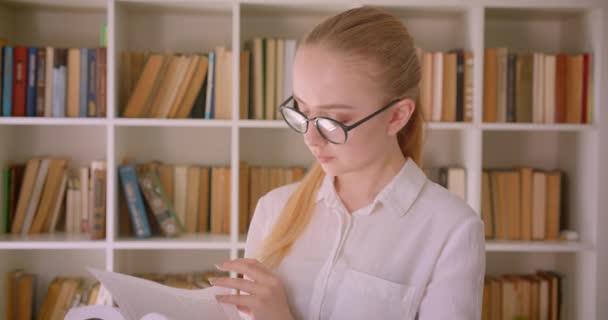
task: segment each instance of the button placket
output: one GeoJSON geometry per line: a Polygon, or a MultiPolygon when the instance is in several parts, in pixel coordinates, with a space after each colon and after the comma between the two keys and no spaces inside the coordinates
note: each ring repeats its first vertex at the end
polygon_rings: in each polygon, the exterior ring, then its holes
{"type": "Polygon", "coordinates": [[[324,302],[324,298],[332,271],[339,258],[339,254],[342,250],[345,241],[349,233],[352,222],[352,218],[338,199],[334,198],[330,207],[335,214],[337,214],[339,221],[339,228],[337,240],[331,255],[331,259],[328,260],[328,264],[326,267],[326,271],[321,291],[320,298],[321,299],[317,315],[320,317],[324,302]],[[346,219],[346,224],[345,226],[344,219],[346,219]]]}

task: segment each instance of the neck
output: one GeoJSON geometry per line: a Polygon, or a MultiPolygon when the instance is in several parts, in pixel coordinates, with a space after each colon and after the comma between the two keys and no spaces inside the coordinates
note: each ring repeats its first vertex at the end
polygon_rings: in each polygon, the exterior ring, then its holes
{"type": "Polygon", "coordinates": [[[387,153],[386,157],[381,158],[359,170],[342,175],[336,177],[334,182],[336,191],[340,197],[346,208],[350,212],[369,205],[381,191],[395,176],[405,164],[406,159],[397,145],[397,149],[387,153]]]}

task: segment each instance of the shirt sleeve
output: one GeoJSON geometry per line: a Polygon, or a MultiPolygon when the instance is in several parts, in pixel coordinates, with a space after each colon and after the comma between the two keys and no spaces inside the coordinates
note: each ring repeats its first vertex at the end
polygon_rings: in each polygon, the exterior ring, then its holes
{"type": "Polygon", "coordinates": [[[485,239],[483,222],[477,217],[467,220],[454,230],[437,261],[432,277],[420,304],[418,319],[423,320],[445,319],[462,320],[480,320],[483,292],[483,281],[485,273],[485,239]]]}

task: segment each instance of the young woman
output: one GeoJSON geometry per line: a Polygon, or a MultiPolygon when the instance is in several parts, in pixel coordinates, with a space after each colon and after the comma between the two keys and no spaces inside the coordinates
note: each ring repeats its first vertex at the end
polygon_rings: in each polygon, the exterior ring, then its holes
{"type": "Polygon", "coordinates": [[[223,263],[217,268],[244,274],[245,278],[220,278],[213,281],[214,285],[241,290],[247,294],[218,296],[218,301],[236,305],[243,314],[257,320],[290,319],[370,319],[469,320],[480,319],[485,261],[483,224],[478,215],[462,200],[428,179],[420,168],[423,127],[423,117],[417,105],[421,68],[412,38],[401,22],[393,16],[378,9],[363,7],[341,13],[321,23],[300,42],[294,64],[293,95],[279,107],[282,116],[292,129],[302,134],[305,144],[318,161],[302,181],[273,190],[259,200],[249,229],[244,258],[223,263]]]}

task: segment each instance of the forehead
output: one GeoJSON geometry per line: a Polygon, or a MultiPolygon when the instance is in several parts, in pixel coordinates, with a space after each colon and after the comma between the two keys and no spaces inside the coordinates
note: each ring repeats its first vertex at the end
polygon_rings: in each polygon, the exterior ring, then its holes
{"type": "Polygon", "coordinates": [[[318,46],[302,46],[297,52],[294,63],[293,78],[293,90],[296,95],[311,106],[330,104],[347,104],[356,107],[365,107],[377,103],[379,94],[377,84],[369,72],[371,65],[364,59],[359,58],[318,46]]]}

